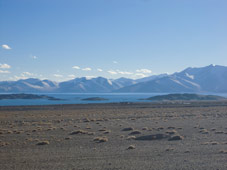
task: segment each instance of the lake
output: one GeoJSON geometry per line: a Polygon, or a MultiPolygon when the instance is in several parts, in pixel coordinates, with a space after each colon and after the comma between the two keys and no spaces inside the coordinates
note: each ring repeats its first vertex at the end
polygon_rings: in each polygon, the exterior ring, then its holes
{"type": "MultiPolygon", "coordinates": [[[[63,104],[77,104],[98,103],[107,103],[128,102],[149,102],[151,101],[141,100],[139,99],[143,99],[158,95],[163,95],[168,93],[45,93],[39,94],[35,93],[33,94],[41,95],[45,95],[53,97],[63,99],[61,100],[57,100],[37,99],[16,99],[0,100],[0,106],[11,106],[32,105],[44,105],[63,104]],[[93,101],[83,100],[81,99],[90,98],[92,97],[98,97],[107,99],[109,100],[97,101],[93,101]]],[[[227,97],[227,94],[214,94],[212,95],[217,95],[225,97],[227,97]]]]}

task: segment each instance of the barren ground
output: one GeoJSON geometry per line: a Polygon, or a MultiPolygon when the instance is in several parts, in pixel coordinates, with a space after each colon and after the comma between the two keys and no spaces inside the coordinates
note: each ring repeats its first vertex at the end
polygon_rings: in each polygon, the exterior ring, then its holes
{"type": "Polygon", "coordinates": [[[227,103],[223,102],[192,102],[194,103],[176,104],[127,103],[117,104],[96,104],[74,105],[38,106],[0,107],[0,170],[7,170],[13,169],[17,170],[50,169],[57,170],[93,170],[98,169],[109,170],[126,169],[130,170],[163,169],[195,169],[218,170],[227,169],[227,103]],[[171,140],[173,136],[178,136],[175,138],[180,140],[171,140]]]}

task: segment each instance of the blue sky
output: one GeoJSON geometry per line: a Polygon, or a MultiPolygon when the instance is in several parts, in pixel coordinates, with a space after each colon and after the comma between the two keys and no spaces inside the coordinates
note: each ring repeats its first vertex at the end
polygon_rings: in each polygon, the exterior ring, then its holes
{"type": "Polygon", "coordinates": [[[109,78],[127,77],[132,78],[138,78],[155,74],[176,72],[189,67],[199,67],[211,64],[227,65],[227,0],[31,0],[0,0],[0,80],[13,80],[31,77],[61,81],[84,76],[101,76],[109,78]]]}

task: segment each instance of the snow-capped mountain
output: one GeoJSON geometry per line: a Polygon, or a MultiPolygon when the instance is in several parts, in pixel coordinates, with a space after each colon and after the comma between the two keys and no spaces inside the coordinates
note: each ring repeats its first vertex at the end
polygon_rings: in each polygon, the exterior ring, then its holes
{"type": "Polygon", "coordinates": [[[141,79],[136,80],[125,78],[124,77],[114,80],[107,79],[102,77],[92,78],[88,78],[84,77],[58,83],[48,80],[41,80],[32,78],[23,80],[13,81],[4,81],[0,82],[0,93],[23,93],[48,92],[71,93],[97,93],[120,92],[132,92],[134,93],[139,92],[148,93],[146,92],[155,93],[164,93],[187,92],[204,92],[223,93],[227,93],[227,66],[209,65],[209,66],[198,68],[192,68],[190,67],[180,72],[175,73],[171,75],[164,74],[152,76],[141,79]]]}
{"type": "Polygon", "coordinates": [[[152,80],[135,84],[135,85],[128,86],[117,90],[116,92],[149,92],[153,93],[158,92],[168,93],[179,92],[206,92],[223,93],[227,93],[227,67],[223,66],[213,65],[209,65],[209,66],[198,68],[188,68],[178,73],[177,73],[152,80]]]}
{"type": "Polygon", "coordinates": [[[59,87],[57,91],[60,92],[73,92],[80,93],[84,92],[88,93],[97,92],[95,93],[110,92],[120,88],[120,86],[112,81],[102,77],[100,77],[89,79],[85,77],[81,77],[83,78],[77,78],[72,80],[59,83],[59,87]]]}
{"type": "Polygon", "coordinates": [[[35,92],[51,92],[57,89],[58,88],[58,84],[59,83],[48,80],[42,80],[32,78],[26,79],[15,81],[4,81],[0,82],[0,92],[35,92]]]}
{"type": "Polygon", "coordinates": [[[142,78],[136,80],[137,83],[149,81],[161,78],[168,76],[168,74],[164,73],[165,74],[155,75],[154,75],[142,78]]]}
{"type": "Polygon", "coordinates": [[[227,92],[227,67],[223,66],[215,65],[208,65],[210,66],[199,68],[188,68],[179,73],[176,73],[177,76],[194,83],[195,85],[199,86],[200,91],[209,92],[216,92],[220,93],[223,92],[227,92]]]}
{"type": "Polygon", "coordinates": [[[115,80],[111,80],[119,86],[119,88],[120,88],[132,85],[138,83],[137,80],[135,80],[127,78],[122,77],[120,78],[115,80]]]}

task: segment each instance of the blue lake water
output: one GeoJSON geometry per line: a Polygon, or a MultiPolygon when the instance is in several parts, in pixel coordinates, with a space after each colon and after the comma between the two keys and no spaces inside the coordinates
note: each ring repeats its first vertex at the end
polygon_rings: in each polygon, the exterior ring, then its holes
{"type": "MultiPolygon", "coordinates": [[[[163,95],[167,93],[82,93],[84,94],[78,93],[50,93],[40,94],[40,93],[36,95],[45,95],[53,97],[63,99],[61,100],[57,100],[37,99],[14,99],[0,100],[0,106],[10,106],[31,105],[42,105],[63,104],[77,104],[98,103],[108,103],[127,102],[149,102],[151,101],[141,100],[139,99],[144,99],[150,97],[158,95],[163,95]],[[81,99],[89,98],[91,97],[99,97],[104,98],[109,100],[99,101],[85,101],[81,99]]],[[[227,98],[227,94],[213,94],[216,95],[222,96],[227,98]]]]}

